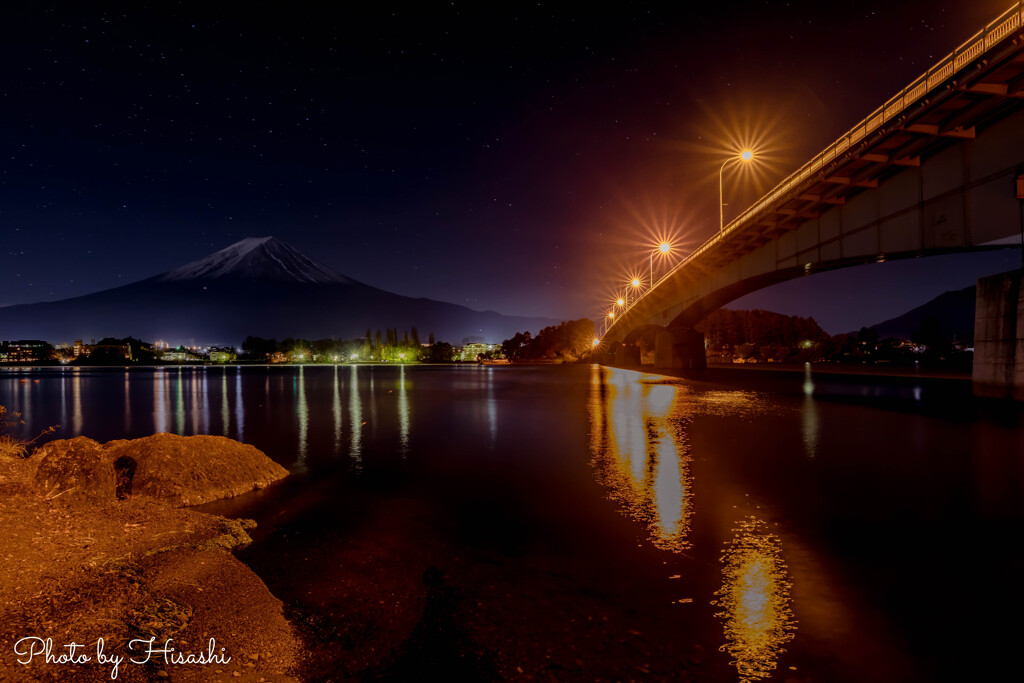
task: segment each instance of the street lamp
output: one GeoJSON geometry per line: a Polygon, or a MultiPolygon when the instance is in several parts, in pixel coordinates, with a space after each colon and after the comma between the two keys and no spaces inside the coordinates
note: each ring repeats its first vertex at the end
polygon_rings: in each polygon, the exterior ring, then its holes
{"type": "Polygon", "coordinates": [[[723,174],[725,166],[730,162],[737,161],[750,162],[753,158],[753,152],[749,150],[745,150],[737,155],[729,158],[725,160],[720,168],[719,186],[720,194],[720,233],[724,228],[724,209],[723,186],[723,174]]]}
{"type": "MultiPolygon", "coordinates": [[[[659,253],[663,255],[669,253],[671,249],[671,245],[667,242],[662,242],[656,249],[651,252],[649,261],[650,271],[650,286],[653,286],[654,282],[653,273],[653,256],[659,253]]],[[[637,283],[636,287],[639,283],[639,280],[633,280],[637,283]]]]}

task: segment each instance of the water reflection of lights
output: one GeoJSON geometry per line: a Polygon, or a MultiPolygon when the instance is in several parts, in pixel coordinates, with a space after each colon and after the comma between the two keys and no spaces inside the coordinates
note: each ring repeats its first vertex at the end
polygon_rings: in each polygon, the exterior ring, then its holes
{"type": "Polygon", "coordinates": [[[73,423],[72,436],[79,436],[82,434],[83,424],[82,401],[81,396],[81,376],[80,369],[76,367],[73,375],[72,384],[73,418],[73,423]]]}
{"type": "Polygon", "coordinates": [[[236,369],[235,394],[235,413],[237,437],[237,441],[244,442],[244,405],[242,389],[241,372],[241,366],[236,369]]]}
{"type": "Polygon", "coordinates": [[[124,430],[126,434],[129,433],[131,424],[131,412],[130,389],[130,382],[129,373],[126,369],[124,373],[124,430]]]}
{"type": "Polygon", "coordinates": [[[309,412],[305,389],[304,366],[300,365],[294,387],[297,395],[296,408],[298,427],[298,459],[294,468],[300,471],[305,471],[308,443],[309,412]]]}
{"type": "Polygon", "coordinates": [[[341,450],[342,421],[342,413],[340,393],[339,365],[334,365],[333,399],[334,439],[334,450],[335,454],[339,454],[341,450]]]}
{"type": "Polygon", "coordinates": [[[398,407],[400,429],[400,452],[403,458],[408,455],[409,433],[410,426],[409,421],[409,406],[406,388],[405,366],[403,364],[400,368],[398,407]]]}
{"type": "Polygon", "coordinates": [[[681,433],[681,408],[678,397],[686,388],[674,384],[654,383],[655,376],[641,375],[623,370],[593,366],[591,380],[590,413],[592,463],[599,479],[609,490],[610,497],[620,503],[629,515],[647,525],[653,542],[660,547],[678,552],[691,547],[688,539],[690,519],[693,511],[689,455],[681,433]]]}
{"type": "Polygon", "coordinates": [[[790,585],[778,537],[769,532],[765,523],[754,517],[747,517],[736,530],[734,538],[727,544],[723,556],[723,586],[716,594],[715,604],[722,610],[715,615],[723,621],[726,641],[721,650],[729,653],[732,665],[736,667],[741,682],[756,681],[767,677],[775,669],[784,644],[793,638],[796,626],[790,606],[790,585]]]}
{"type": "Polygon", "coordinates": [[[805,363],[804,376],[804,391],[805,397],[801,411],[802,417],[801,423],[803,440],[807,457],[811,459],[816,458],[820,426],[817,404],[813,396],[814,388],[810,363],[805,363]]]}
{"type": "Polygon", "coordinates": [[[359,394],[358,371],[358,366],[352,365],[350,370],[349,405],[349,421],[351,426],[350,445],[349,451],[354,465],[357,469],[361,466],[362,426],[362,407],[359,394]]]}
{"type": "Polygon", "coordinates": [[[61,390],[61,414],[60,423],[62,426],[67,424],[67,409],[66,386],[67,377],[65,376],[66,368],[61,367],[61,385],[60,383],[61,390]]]}
{"type": "Polygon", "coordinates": [[[225,365],[222,369],[221,398],[221,410],[222,432],[223,436],[228,437],[230,428],[230,415],[228,397],[227,368],[225,365]]]}
{"type": "Polygon", "coordinates": [[[490,442],[490,447],[492,451],[496,445],[497,425],[497,406],[494,391],[494,379],[493,375],[494,367],[487,367],[487,412],[490,442]]]}
{"type": "Polygon", "coordinates": [[[176,394],[175,411],[175,432],[179,434],[184,434],[185,417],[184,398],[182,384],[182,370],[179,366],[175,387],[176,394]]]}

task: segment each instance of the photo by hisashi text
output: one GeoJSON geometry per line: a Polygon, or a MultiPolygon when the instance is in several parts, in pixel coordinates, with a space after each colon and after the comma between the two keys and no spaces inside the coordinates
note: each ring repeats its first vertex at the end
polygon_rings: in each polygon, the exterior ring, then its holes
{"type": "Polygon", "coordinates": [[[161,646],[155,642],[155,638],[130,640],[127,654],[120,654],[106,650],[106,643],[102,637],[97,640],[93,649],[74,641],[55,647],[52,638],[42,638],[33,636],[19,639],[14,645],[14,653],[19,664],[28,666],[34,661],[41,661],[47,665],[86,665],[94,662],[111,667],[110,678],[117,679],[121,665],[125,662],[136,665],[152,664],[177,665],[190,665],[227,664],[232,660],[223,647],[218,649],[215,638],[210,638],[205,650],[197,652],[181,651],[174,647],[172,638],[165,640],[161,646]]]}

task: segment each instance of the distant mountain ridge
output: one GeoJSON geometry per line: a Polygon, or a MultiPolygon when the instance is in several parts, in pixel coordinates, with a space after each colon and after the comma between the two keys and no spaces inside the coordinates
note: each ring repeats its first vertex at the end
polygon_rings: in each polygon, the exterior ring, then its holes
{"type": "Polygon", "coordinates": [[[169,343],[238,344],[248,335],[270,338],[360,338],[368,330],[417,327],[423,339],[432,331],[438,339],[458,344],[466,337],[478,337],[489,342],[499,342],[521,331],[536,331],[561,321],[542,317],[506,316],[493,311],[476,311],[459,305],[422,298],[407,297],[366,285],[313,261],[293,247],[273,237],[247,238],[198,260],[133,284],[64,300],[0,307],[0,339],[41,339],[56,342],[95,338],[131,336],[151,341],[162,340],[169,343]]]}
{"type": "Polygon", "coordinates": [[[879,339],[892,337],[911,339],[927,319],[934,317],[938,322],[943,335],[951,339],[966,341],[974,339],[976,287],[972,286],[959,290],[946,292],[925,303],[901,315],[868,327],[878,334],[879,339]]]}

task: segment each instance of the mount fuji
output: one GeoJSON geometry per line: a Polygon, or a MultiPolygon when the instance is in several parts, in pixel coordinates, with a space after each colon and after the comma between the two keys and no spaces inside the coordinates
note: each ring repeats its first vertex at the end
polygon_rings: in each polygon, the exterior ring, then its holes
{"type": "Polygon", "coordinates": [[[308,258],[293,247],[273,237],[247,238],[201,259],[147,279],[124,286],[64,300],[0,307],[0,339],[42,339],[56,343],[76,339],[131,336],[151,341],[160,339],[176,345],[182,343],[239,345],[247,335],[282,338],[355,338],[364,336],[366,331],[395,327],[401,330],[416,326],[424,337],[433,331],[438,339],[459,344],[465,337],[478,337],[490,342],[500,342],[519,331],[539,329],[560,322],[549,318],[506,316],[493,311],[476,311],[456,304],[395,294],[358,282],[308,258]]]}

